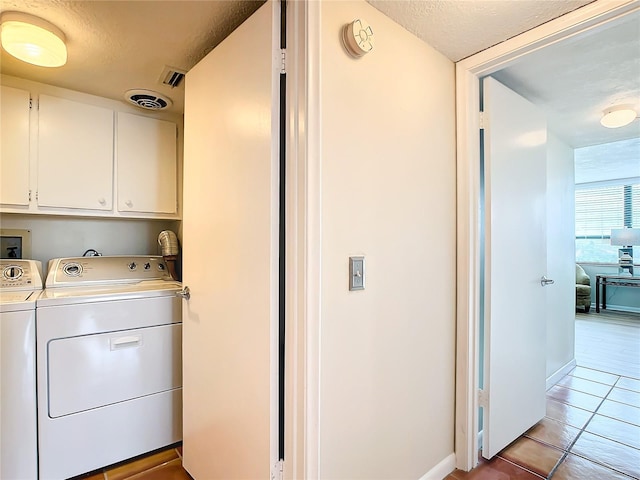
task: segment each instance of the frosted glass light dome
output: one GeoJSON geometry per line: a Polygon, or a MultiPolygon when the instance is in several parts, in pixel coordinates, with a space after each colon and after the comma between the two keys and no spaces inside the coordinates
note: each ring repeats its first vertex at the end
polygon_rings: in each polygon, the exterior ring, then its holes
{"type": "Polygon", "coordinates": [[[58,67],[64,65],[67,60],[67,52],[64,34],[58,28],[46,21],[37,17],[19,12],[4,12],[1,17],[0,37],[2,46],[9,54],[23,61],[34,65],[46,67],[58,67]]]}
{"type": "Polygon", "coordinates": [[[610,107],[602,113],[604,113],[600,123],[605,127],[610,128],[619,128],[628,125],[636,119],[637,115],[636,111],[630,106],[625,105],[621,106],[610,107]]]}

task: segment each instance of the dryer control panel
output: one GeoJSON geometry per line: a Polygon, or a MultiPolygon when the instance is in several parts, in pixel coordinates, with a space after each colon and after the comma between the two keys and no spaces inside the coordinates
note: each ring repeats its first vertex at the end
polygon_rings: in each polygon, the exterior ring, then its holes
{"type": "Polygon", "coordinates": [[[41,268],[41,263],[35,260],[3,259],[0,263],[0,288],[4,290],[8,289],[19,290],[38,290],[42,288],[42,279],[40,274],[41,268]]]}
{"type": "Polygon", "coordinates": [[[171,280],[167,267],[162,256],[95,256],[87,257],[58,258],[50,261],[46,284],[46,288],[94,285],[107,285],[134,283],[149,280],[171,280]]]}

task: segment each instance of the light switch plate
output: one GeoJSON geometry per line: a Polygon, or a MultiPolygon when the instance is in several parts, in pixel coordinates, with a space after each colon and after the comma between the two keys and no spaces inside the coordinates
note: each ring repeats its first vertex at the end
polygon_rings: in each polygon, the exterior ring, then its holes
{"type": "Polygon", "coordinates": [[[365,286],[365,261],[364,256],[357,256],[353,257],[349,257],[349,291],[358,290],[364,290],[365,286]]]}

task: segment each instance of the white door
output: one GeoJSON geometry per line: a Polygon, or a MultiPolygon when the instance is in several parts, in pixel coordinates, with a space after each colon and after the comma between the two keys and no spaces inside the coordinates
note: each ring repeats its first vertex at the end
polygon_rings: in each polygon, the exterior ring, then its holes
{"type": "Polygon", "coordinates": [[[483,457],[490,458],[545,416],[546,336],[546,291],[542,284],[546,266],[546,122],[542,113],[532,104],[492,78],[486,78],[483,83],[484,103],[485,225],[485,241],[484,394],[483,457]]]}
{"type": "Polygon", "coordinates": [[[277,68],[272,41],[277,2],[269,2],[264,5],[192,69],[186,76],[183,241],[183,284],[190,288],[190,300],[183,300],[183,323],[184,467],[197,480],[269,478],[278,442],[273,437],[273,411],[278,409],[271,395],[278,390],[272,379],[277,371],[278,175],[277,139],[278,123],[272,116],[274,101],[277,97],[277,68]]]}

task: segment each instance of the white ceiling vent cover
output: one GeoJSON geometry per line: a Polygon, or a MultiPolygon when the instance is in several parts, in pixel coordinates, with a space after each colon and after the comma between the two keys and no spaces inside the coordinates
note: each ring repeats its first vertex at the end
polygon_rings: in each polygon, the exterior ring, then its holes
{"type": "Polygon", "coordinates": [[[172,100],[169,98],[157,92],[144,89],[134,89],[125,92],[125,99],[129,102],[139,107],[150,110],[162,110],[172,106],[172,100]]]}
{"type": "Polygon", "coordinates": [[[166,66],[163,71],[161,75],[159,80],[162,84],[175,88],[181,84],[187,72],[173,67],[166,66]]]}

